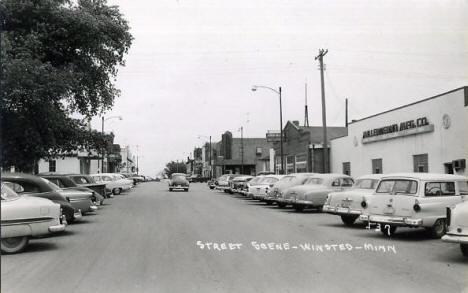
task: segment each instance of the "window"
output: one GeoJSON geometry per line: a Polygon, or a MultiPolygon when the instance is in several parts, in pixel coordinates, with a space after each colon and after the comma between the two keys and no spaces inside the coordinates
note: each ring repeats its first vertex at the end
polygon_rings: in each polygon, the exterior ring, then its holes
{"type": "Polygon", "coordinates": [[[455,183],[453,182],[427,182],[425,186],[425,196],[451,196],[456,195],[455,192],[455,183]]]}
{"type": "Polygon", "coordinates": [[[309,178],[305,180],[303,184],[308,185],[308,184],[315,185],[321,184],[323,183],[323,179],[317,178],[309,178]]]}
{"type": "Polygon", "coordinates": [[[343,162],[343,174],[351,176],[349,175],[351,175],[351,171],[350,162],[343,162]]]}
{"type": "Polygon", "coordinates": [[[262,148],[260,147],[256,147],[256,154],[258,155],[262,155],[262,148]]]}
{"type": "Polygon", "coordinates": [[[351,187],[354,183],[352,179],[350,178],[342,178],[342,180],[341,178],[342,182],[341,186],[344,187],[351,187]]]}
{"type": "Polygon", "coordinates": [[[382,159],[380,158],[378,159],[372,159],[372,173],[375,174],[382,174],[383,172],[382,159]]]}
{"type": "Polygon", "coordinates": [[[417,190],[417,182],[413,180],[397,179],[389,179],[387,180],[382,180],[379,185],[376,191],[378,193],[403,194],[416,194],[417,190]]]}
{"type": "Polygon", "coordinates": [[[468,181],[459,181],[458,184],[459,182],[459,186],[460,194],[463,195],[468,195],[468,181]]]}
{"type": "Polygon", "coordinates": [[[429,172],[428,165],[428,154],[417,154],[419,155],[414,155],[413,158],[414,172],[420,172],[425,173],[429,172]]]}
{"type": "Polygon", "coordinates": [[[376,186],[378,182],[378,180],[374,179],[361,179],[356,181],[355,186],[356,188],[369,189],[375,189],[376,186]]]}
{"type": "Polygon", "coordinates": [[[49,172],[56,172],[56,160],[49,160],[49,172]]]}
{"type": "Polygon", "coordinates": [[[48,180],[61,188],[67,187],[62,183],[62,181],[57,178],[49,178],[48,180]]]}
{"type": "Polygon", "coordinates": [[[340,180],[338,179],[336,179],[332,182],[331,186],[336,187],[340,186],[340,180]]]}

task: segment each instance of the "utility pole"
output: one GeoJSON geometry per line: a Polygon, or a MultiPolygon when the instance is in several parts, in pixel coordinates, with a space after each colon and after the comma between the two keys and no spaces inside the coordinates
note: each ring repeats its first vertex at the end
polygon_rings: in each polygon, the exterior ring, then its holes
{"type": "MultiPolygon", "coordinates": [[[[102,148],[102,152],[101,156],[102,154],[101,163],[101,173],[104,173],[104,160],[105,152],[105,148],[102,148]]],[[[103,138],[104,136],[104,123],[105,119],[103,115],[102,117],[101,132],[103,138]]]]}
{"type": "Polygon", "coordinates": [[[280,85],[279,90],[279,95],[280,113],[280,141],[281,163],[281,167],[280,174],[285,174],[284,166],[284,162],[283,143],[283,136],[282,117],[282,90],[280,85]]]}
{"type": "Polygon", "coordinates": [[[211,134],[209,137],[209,158],[210,174],[210,181],[212,178],[212,159],[211,155],[212,157],[211,144],[211,134]]]}
{"type": "Polygon", "coordinates": [[[241,174],[244,174],[244,153],[243,136],[243,127],[242,125],[240,129],[241,131],[241,174]]]}
{"type": "Polygon", "coordinates": [[[139,145],[136,145],[137,151],[137,164],[136,169],[138,175],[139,173],[139,154],[138,149],[139,145]]]}
{"type": "Polygon", "coordinates": [[[307,94],[307,83],[305,83],[305,114],[304,125],[305,127],[309,127],[308,111],[307,94]]]}
{"type": "Polygon", "coordinates": [[[348,98],[346,98],[345,101],[345,127],[348,127],[348,98]]]}
{"type": "Polygon", "coordinates": [[[326,106],[325,99],[324,76],[324,72],[323,57],[328,53],[328,49],[320,49],[319,52],[319,56],[318,54],[315,58],[316,61],[318,59],[320,64],[321,86],[322,109],[322,113],[323,135],[323,156],[322,165],[323,173],[327,173],[329,169],[328,166],[327,162],[328,156],[327,130],[326,121],[326,106]]]}

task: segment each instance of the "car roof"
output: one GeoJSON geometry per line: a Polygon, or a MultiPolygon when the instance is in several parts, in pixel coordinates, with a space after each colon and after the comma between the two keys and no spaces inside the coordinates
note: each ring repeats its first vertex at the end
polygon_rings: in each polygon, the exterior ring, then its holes
{"type": "Polygon", "coordinates": [[[270,175],[265,175],[262,177],[267,178],[273,178],[280,179],[286,176],[287,175],[278,175],[272,174],[270,175]]]}
{"type": "Polygon", "coordinates": [[[460,175],[447,174],[431,173],[395,173],[391,174],[387,174],[381,179],[398,178],[409,178],[423,180],[468,180],[468,178],[464,176],[460,175]]]}
{"type": "Polygon", "coordinates": [[[366,174],[368,175],[363,175],[355,179],[358,179],[356,180],[365,179],[380,179],[388,175],[386,174],[366,174]]]}
{"type": "Polygon", "coordinates": [[[351,178],[352,180],[352,177],[348,175],[339,173],[317,173],[310,177],[321,178],[331,178],[340,177],[351,178]]]}

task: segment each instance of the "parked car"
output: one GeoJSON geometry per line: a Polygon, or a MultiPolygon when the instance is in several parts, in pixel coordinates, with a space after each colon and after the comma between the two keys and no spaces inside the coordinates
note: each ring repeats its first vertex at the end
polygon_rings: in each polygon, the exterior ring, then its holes
{"type": "MultiPolygon", "coordinates": [[[[447,222],[448,230],[446,234],[442,237],[442,241],[454,243],[459,243],[462,254],[466,257],[468,257],[468,201],[463,201],[465,202],[460,203],[453,207],[447,207],[447,222]]],[[[460,193],[465,196],[468,195],[468,185],[461,183],[460,186],[460,193]]]]}
{"type": "Polygon", "coordinates": [[[379,181],[384,175],[380,174],[370,174],[357,178],[352,188],[348,190],[339,192],[330,192],[324,205],[322,211],[332,214],[340,216],[345,225],[352,225],[367,207],[367,202],[374,192],[379,181]]]}
{"type": "Polygon", "coordinates": [[[232,194],[235,193],[240,193],[244,185],[245,184],[253,178],[253,176],[247,175],[241,175],[239,176],[238,176],[229,181],[229,186],[228,193],[232,194]]]}
{"type": "Polygon", "coordinates": [[[285,207],[288,203],[284,200],[284,196],[286,189],[294,186],[303,184],[306,180],[308,178],[314,175],[314,173],[292,173],[283,177],[282,179],[275,183],[264,200],[269,204],[276,202],[280,208],[285,207]]]}
{"type": "Polygon", "coordinates": [[[106,189],[106,185],[102,183],[97,183],[92,177],[88,175],[78,174],[69,174],[70,179],[74,182],[79,186],[81,186],[89,188],[100,194],[102,196],[106,198],[109,198],[112,193],[111,192],[111,191],[106,189]]]}
{"type": "Polygon", "coordinates": [[[290,198],[293,206],[296,211],[302,211],[306,208],[312,208],[322,210],[323,205],[324,205],[329,193],[334,192],[348,190],[353,186],[354,182],[353,178],[347,175],[330,173],[328,174],[317,174],[307,179],[303,185],[293,187],[287,190],[285,198],[290,198]]]}
{"type": "Polygon", "coordinates": [[[2,182],[12,189],[17,193],[21,195],[25,195],[46,198],[60,205],[62,212],[66,217],[66,222],[71,223],[82,217],[82,212],[74,208],[57,186],[46,179],[33,175],[21,173],[2,173],[2,182]]]}
{"type": "Polygon", "coordinates": [[[206,182],[210,179],[208,177],[204,177],[199,174],[194,174],[190,176],[190,180],[188,181],[195,183],[202,182],[200,183],[206,182]]]}
{"type": "Polygon", "coordinates": [[[91,193],[91,198],[93,202],[97,205],[101,205],[104,201],[104,197],[99,193],[89,188],[90,187],[80,186],[75,183],[69,175],[61,174],[44,174],[37,174],[41,177],[47,179],[59,187],[64,190],[70,190],[81,191],[91,193]]]}
{"type": "Polygon", "coordinates": [[[65,217],[61,215],[60,205],[44,198],[25,196],[20,196],[2,182],[1,187],[1,251],[4,253],[16,253],[21,251],[27,246],[30,237],[45,235],[65,230],[66,222],[65,217]]]}
{"type": "Polygon", "coordinates": [[[274,184],[284,177],[284,175],[265,175],[261,176],[257,176],[258,180],[249,182],[248,191],[247,197],[248,196],[254,199],[261,200],[262,200],[267,196],[270,189],[273,188],[274,184]]]}
{"type": "Polygon", "coordinates": [[[188,190],[189,192],[189,186],[190,184],[186,177],[186,174],[182,173],[173,173],[172,175],[171,173],[171,178],[169,182],[169,191],[173,191],[175,189],[182,189],[187,192],[188,190]]]}
{"type": "Polygon", "coordinates": [[[446,233],[446,207],[460,203],[465,193],[465,188],[468,178],[458,175],[423,173],[404,173],[398,174],[387,175],[382,178],[374,194],[370,199],[368,203],[369,207],[366,213],[360,216],[361,220],[379,224],[382,232],[389,237],[396,232],[397,227],[408,227],[415,228],[422,227],[429,231],[434,238],[440,238],[446,233]]]}
{"type": "Polygon", "coordinates": [[[221,176],[217,179],[218,184],[216,185],[215,189],[224,191],[225,193],[229,192],[230,186],[230,181],[234,178],[240,175],[236,174],[226,174],[221,176]]]}
{"type": "Polygon", "coordinates": [[[113,195],[117,195],[126,190],[129,190],[133,185],[133,181],[124,177],[124,176],[120,174],[108,173],[99,173],[97,174],[91,174],[90,176],[97,182],[106,184],[106,188],[111,191],[113,195]],[[121,176],[116,176],[119,175],[121,176]]]}

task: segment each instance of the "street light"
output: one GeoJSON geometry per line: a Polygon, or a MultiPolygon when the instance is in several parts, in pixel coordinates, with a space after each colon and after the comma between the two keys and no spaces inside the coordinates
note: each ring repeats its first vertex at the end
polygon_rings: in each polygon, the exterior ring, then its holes
{"type": "MultiPolygon", "coordinates": [[[[100,117],[102,118],[101,132],[103,136],[104,134],[104,122],[108,120],[118,118],[116,119],[123,120],[122,116],[118,115],[120,116],[113,116],[106,118],[104,116],[100,117]]],[[[101,173],[104,173],[104,155],[105,149],[103,149],[102,152],[102,160],[101,169],[101,173]]]]}
{"type": "Polygon", "coordinates": [[[279,96],[280,119],[280,149],[281,163],[281,167],[280,174],[284,174],[284,159],[283,148],[283,144],[282,115],[282,92],[281,85],[278,90],[276,90],[272,88],[267,86],[253,85],[251,90],[254,92],[258,90],[257,89],[261,88],[268,89],[278,94],[279,96]]]}
{"type": "MultiPolygon", "coordinates": [[[[212,178],[212,174],[213,172],[212,167],[212,163],[211,159],[212,161],[211,155],[212,151],[211,146],[211,134],[209,137],[209,159],[210,173],[210,181],[212,178]]],[[[202,137],[208,138],[207,136],[202,135],[198,135],[199,140],[202,137]]]]}

